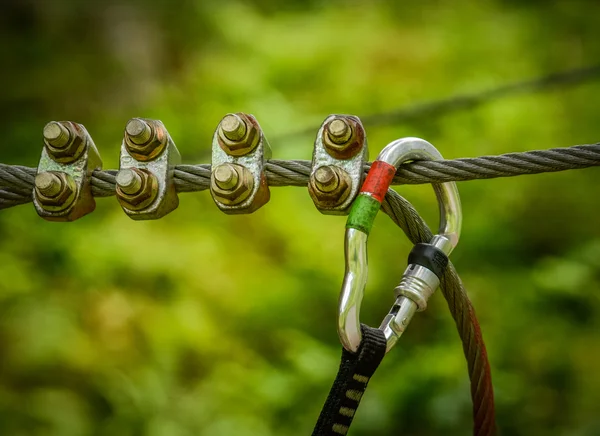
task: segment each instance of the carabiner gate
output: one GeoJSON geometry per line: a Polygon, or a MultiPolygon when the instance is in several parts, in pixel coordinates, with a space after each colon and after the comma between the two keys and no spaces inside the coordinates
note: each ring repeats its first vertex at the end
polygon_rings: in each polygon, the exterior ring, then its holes
{"type": "MultiPolygon", "coordinates": [[[[405,162],[420,160],[443,160],[441,154],[427,141],[417,138],[404,138],[392,142],[385,147],[373,164],[357,198],[353,205],[346,225],[345,248],[346,270],[339,301],[338,332],[342,344],[347,351],[356,352],[361,344],[360,307],[366,286],[368,269],[367,256],[367,240],[375,218],[398,167],[405,162]]],[[[457,186],[453,181],[439,184],[432,184],[437,198],[440,210],[440,223],[438,234],[433,237],[429,244],[417,244],[409,256],[409,263],[400,283],[395,289],[396,300],[390,311],[379,328],[384,331],[387,341],[387,352],[393,347],[416,312],[425,310],[429,298],[438,288],[450,254],[457,244],[460,236],[462,221],[462,214],[457,186]]]]}

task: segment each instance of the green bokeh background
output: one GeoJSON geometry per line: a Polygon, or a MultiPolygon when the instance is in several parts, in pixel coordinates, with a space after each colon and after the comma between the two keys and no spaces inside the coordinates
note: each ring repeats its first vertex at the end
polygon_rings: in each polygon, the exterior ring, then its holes
{"type": "MultiPolygon", "coordinates": [[[[273,188],[270,203],[250,216],[224,216],[206,193],[181,194],[179,210],[156,222],[134,222],[124,215],[114,198],[98,200],[96,212],[72,224],[48,223],[38,218],[31,204],[0,212],[0,435],[151,435],[309,435],[336,371],[340,350],[335,325],[337,299],[343,274],[343,218],[319,215],[304,188],[273,188]]],[[[120,139],[127,119],[137,116],[162,119],[187,163],[209,163],[211,135],[223,114],[244,110],[257,116],[278,159],[310,159],[315,131],[328,113],[372,114],[442,97],[479,90],[597,62],[600,56],[599,2],[471,1],[436,2],[354,1],[127,1],[5,0],[0,17],[2,163],[36,166],[41,150],[41,129],[47,121],[69,119],[86,125],[109,168],[117,168],[120,139]],[[313,134],[295,135],[308,127],[313,134]]],[[[478,311],[492,364],[499,425],[504,435],[600,435],[600,250],[598,169],[552,174],[460,183],[464,214],[463,239],[452,256],[478,311]]],[[[460,343],[441,293],[437,293],[426,312],[419,314],[374,377],[351,431],[351,435],[462,435],[471,433],[471,411],[467,373],[460,343]]],[[[367,129],[372,159],[391,140],[405,136],[423,136],[451,158],[589,143],[599,141],[600,81],[504,99],[466,111],[367,129]]],[[[362,320],[376,326],[390,307],[410,246],[402,232],[381,213],[371,234],[369,279],[362,320]]],[[[438,207],[428,186],[397,187],[434,226],[438,207]]]]}

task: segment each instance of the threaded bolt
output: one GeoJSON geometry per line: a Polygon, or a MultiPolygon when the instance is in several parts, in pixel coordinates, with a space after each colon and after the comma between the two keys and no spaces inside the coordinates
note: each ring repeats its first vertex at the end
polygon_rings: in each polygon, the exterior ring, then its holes
{"type": "Polygon", "coordinates": [[[214,176],[216,185],[220,188],[224,190],[230,190],[237,186],[239,180],[239,176],[237,171],[233,165],[226,163],[219,166],[215,169],[214,176]]]}
{"type": "Polygon", "coordinates": [[[247,129],[245,122],[242,118],[235,114],[227,114],[222,120],[220,126],[221,131],[223,135],[227,139],[231,141],[237,142],[241,141],[244,137],[246,133],[247,129]]]}
{"type": "Polygon", "coordinates": [[[327,130],[329,137],[332,142],[336,144],[341,145],[347,142],[350,138],[352,134],[352,129],[344,119],[340,118],[336,118],[328,124],[327,130]]]}
{"type": "Polygon", "coordinates": [[[45,197],[52,198],[56,197],[61,193],[63,186],[61,179],[57,175],[50,172],[43,172],[38,174],[35,178],[35,186],[38,193],[45,197]]]}
{"type": "Polygon", "coordinates": [[[130,141],[134,144],[138,145],[142,145],[148,143],[152,137],[153,131],[152,127],[148,123],[143,120],[138,118],[133,119],[129,120],[126,126],[126,133],[130,141]]]}
{"type": "Polygon", "coordinates": [[[130,195],[134,195],[138,193],[142,190],[143,181],[141,176],[137,172],[135,169],[124,169],[119,171],[116,177],[116,182],[121,191],[125,194],[130,195]]]}
{"type": "Polygon", "coordinates": [[[71,135],[68,129],[62,124],[58,122],[52,121],[45,126],[43,130],[43,134],[44,138],[48,144],[56,148],[65,148],[69,144],[71,139],[71,135]]]}
{"type": "Polygon", "coordinates": [[[318,189],[322,192],[332,192],[338,187],[339,183],[339,179],[334,169],[329,166],[322,166],[317,169],[314,174],[315,184],[318,189]]]}

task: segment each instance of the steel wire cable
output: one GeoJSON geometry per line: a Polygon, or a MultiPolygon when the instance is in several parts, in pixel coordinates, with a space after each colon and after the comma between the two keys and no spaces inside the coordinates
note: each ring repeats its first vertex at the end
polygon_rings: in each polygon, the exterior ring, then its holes
{"type": "MultiPolygon", "coordinates": [[[[455,180],[471,180],[475,178],[502,177],[600,165],[600,145],[591,145],[537,152],[515,153],[507,155],[449,161],[434,161],[415,163],[401,166],[393,183],[425,183],[455,180]],[[523,164],[512,167],[505,163],[520,159],[523,164]],[[490,165],[485,162],[494,162],[498,165],[490,165]],[[475,163],[481,161],[482,165],[475,163]]],[[[442,280],[440,287],[457,327],[467,361],[473,402],[474,434],[478,436],[495,435],[494,402],[489,363],[485,347],[473,307],[453,265],[450,263],[442,280]]],[[[403,230],[412,243],[429,242],[434,235],[412,205],[390,188],[381,209],[403,230]]],[[[0,209],[31,201],[31,195],[36,169],[20,166],[0,165],[0,186],[8,186],[0,190],[0,209]]],[[[310,173],[310,161],[272,161],[267,164],[267,175],[272,186],[306,186],[310,173]]],[[[175,171],[176,186],[180,192],[200,191],[210,188],[210,165],[179,165],[175,171]]],[[[100,197],[114,195],[116,170],[94,172],[92,182],[94,195],[100,197]]],[[[366,164],[365,171],[371,166],[366,164]]]]}
{"type": "MultiPolygon", "coordinates": [[[[405,164],[400,167],[393,180],[393,185],[435,183],[506,177],[586,168],[600,165],[600,143],[595,144],[504,154],[500,155],[437,161],[424,161],[405,164]]],[[[31,201],[36,169],[24,166],[0,164],[0,209],[4,209],[31,201]]],[[[270,160],[266,165],[266,174],[270,186],[307,186],[311,171],[311,162],[306,160],[270,160]]],[[[198,165],[177,165],[174,172],[175,183],[178,192],[194,192],[209,189],[211,164],[198,165]]],[[[116,170],[94,171],[92,178],[92,194],[97,197],[105,197],[114,195],[116,170]]],[[[364,169],[366,174],[371,166],[368,162],[364,169]]]]}
{"type": "MultiPolygon", "coordinates": [[[[440,161],[424,161],[407,164],[400,167],[392,184],[414,184],[482,179],[578,169],[600,165],[600,144],[595,144],[490,156],[440,161]]],[[[468,366],[473,404],[474,433],[481,436],[495,434],[494,404],[489,363],[478,322],[465,290],[452,264],[450,264],[441,282],[441,289],[457,327],[468,366]]],[[[36,169],[20,166],[0,165],[0,209],[31,201],[36,169]]],[[[390,190],[381,208],[402,228],[413,243],[428,242],[433,234],[411,205],[394,191],[390,190]]],[[[266,173],[270,186],[306,186],[311,172],[311,162],[271,160],[266,164],[266,173]]],[[[178,192],[190,192],[206,190],[210,185],[211,165],[178,165],[173,173],[178,192]]],[[[93,195],[100,197],[114,195],[116,170],[95,171],[92,178],[93,195]]],[[[371,164],[365,164],[365,173],[369,170],[371,164]]]]}
{"type": "MultiPolygon", "coordinates": [[[[394,179],[393,184],[413,184],[481,179],[577,169],[600,165],[600,144],[593,144],[546,150],[540,150],[491,156],[440,161],[425,161],[412,163],[401,166],[394,179]]],[[[474,310],[454,267],[451,263],[441,282],[441,289],[457,327],[467,361],[473,402],[474,434],[484,436],[495,434],[494,403],[489,364],[485,347],[474,310]]],[[[31,201],[36,169],[22,166],[0,165],[0,209],[31,201]]],[[[390,190],[381,208],[402,228],[413,243],[428,242],[433,234],[410,204],[394,191],[390,190]]],[[[265,166],[270,186],[306,186],[311,172],[311,162],[271,160],[265,166]]],[[[190,192],[206,190],[210,185],[211,165],[178,165],[173,173],[178,192],[190,192]]],[[[95,171],[92,178],[93,195],[100,197],[114,195],[116,170],[95,171]]],[[[365,164],[365,173],[369,170],[371,164],[365,164]]]]}
{"type": "MultiPolygon", "coordinates": [[[[401,166],[397,172],[392,184],[414,184],[496,178],[577,169],[600,165],[600,144],[593,144],[563,148],[441,161],[416,162],[401,166]]],[[[496,434],[493,391],[489,361],[479,325],[472,305],[453,264],[449,263],[440,286],[458,330],[467,362],[473,404],[474,432],[475,436],[488,436],[496,434]]],[[[600,72],[600,66],[593,66],[508,85],[476,94],[455,97],[381,114],[363,117],[363,122],[372,125],[383,125],[465,109],[508,95],[539,90],[556,85],[574,84],[596,77],[600,72]]],[[[36,168],[0,164],[0,210],[31,202],[36,168]]],[[[412,243],[429,242],[434,235],[411,204],[393,190],[389,190],[381,209],[406,233],[412,243]]],[[[311,172],[311,161],[290,161],[270,160],[265,167],[270,186],[306,186],[311,172]]],[[[210,185],[211,165],[180,165],[176,167],[174,175],[178,192],[190,192],[206,190],[210,185]]],[[[94,171],[92,178],[92,192],[95,197],[107,197],[115,194],[115,183],[116,170],[94,171]]],[[[365,174],[370,169],[370,163],[365,165],[365,174]]],[[[311,132],[303,131],[293,135],[311,132]]]]}
{"type": "MultiPolygon", "coordinates": [[[[440,288],[455,322],[463,347],[463,351],[466,358],[470,382],[474,425],[473,432],[474,436],[491,436],[496,434],[496,427],[493,389],[490,365],[480,327],[470,300],[453,264],[450,261],[440,284],[440,288]]],[[[412,205],[396,192],[390,189],[382,205],[382,210],[401,228],[412,243],[429,243],[434,235],[412,205]]]]}

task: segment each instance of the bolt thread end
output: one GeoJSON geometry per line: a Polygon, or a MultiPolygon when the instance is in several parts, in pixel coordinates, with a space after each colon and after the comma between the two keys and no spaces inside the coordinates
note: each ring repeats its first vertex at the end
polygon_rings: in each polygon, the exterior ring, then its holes
{"type": "Polygon", "coordinates": [[[71,135],[68,128],[60,122],[52,121],[45,126],[43,130],[43,136],[47,143],[53,147],[58,148],[64,148],[69,144],[71,139],[71,135]]]}
{"type": "Polygon", "coordinates": [[[116,177],[116,183],[123,193],[130,195],[133,195],[141,191],[143,182],[141,176],[133,169],[124,169],[120,170],[116,177]]]}
{"type": "Polygon", "coordinates": [[[224,190],[230,190],[235,187],[238,183],[239,175],[235,167],[230,164],[226,163],[221,165],[216,168],[214,173],[215,183],[218,187],[224,190]]]}
{"type": "Polygon", "coordinates": [[[142,145],[148,143],[152,137],[153,131],[152,127],[145,121],[139,118],[136,118],[129,120],[125,128],[126,134],[131,142],[137,145],[142,145]]]}
{"type": "Polygon", "coordinates": [[[227,114],[222,120],[220,126],[223,136],[227,139],[231,141],[237,142],[241,141],[244,137],[246,133],[247,129],[246,125],[243,119],[239,116],[235,114],[227,114]]]}
{"type": "Polygon", "coordinates": [[[62,181],[57,175],[50,172],[42,172],[37,175],[35,179],[35,187],[38,193],[46,197],[56,197],[61,192],[62,188],[62,181]]]}
{"type": "Polygon", "coordinates": [[[314,174],[315,184],[318,189],[323,192],[331,192],[335,190],[339,185],[339,178],[336,173],[335,169],[330,166],[322,166],[317,169],[314,174]]]}
{"type": "Polygon", "coordinates": [[[336,118],[330,122],[327,127],[327,132],[331,141],[336,144],[340,145],[344,144],[349,141],[352,134],[352,130],[350,126],[347,121],[341,118],[336,118]]]}

